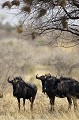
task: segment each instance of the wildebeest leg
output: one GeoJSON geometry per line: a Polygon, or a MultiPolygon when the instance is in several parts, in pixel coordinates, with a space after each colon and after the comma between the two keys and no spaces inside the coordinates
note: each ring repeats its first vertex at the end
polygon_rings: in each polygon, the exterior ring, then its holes
{"type": "Polygon", "coordinates": [[[69,102],[68,110],[71,109],[72,102],[71,97],[67,96],[68,104],[69,102]]]}
{"type": "Polygon", "coordinates": [[[24,110],[25,112],[25,99],[23,97],[23,102],[24,110]]]}
{"type": "Polygon", "coordinates": [[[35,99],[35,96],[30,99],[31,104],[30,108],[32,112],[33,109],[33,103],[35,99]]]}
{"type": "Polygon", "coordinates": [[[50,99],[50,104],[51,106],[50,111],[54,110],[52,111],[56,110],[54,108],[55,96],[51,98],[50,99]]]}
{"type": "Polygon", "coordinates": [[[18,104],[19,110],[20,112],[20,98],[16,98],[18,99],[18,104]]]}
{"type": "Polygon", "coordinates": [[[72,97],[74,106],[74,110],[77,110],[78,109],[77,104],[77,98],[76,97],[72,97]]]}

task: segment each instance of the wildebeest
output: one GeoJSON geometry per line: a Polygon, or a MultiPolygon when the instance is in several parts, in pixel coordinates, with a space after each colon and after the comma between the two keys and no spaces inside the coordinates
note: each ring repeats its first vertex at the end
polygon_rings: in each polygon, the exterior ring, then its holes
{"type": "Polygon", "coordinates": [[[21,77],[16,77],[12,80],[11,81],[9,76],[8,81],[8,82],[12,84],[13,86],[13,96],[17,98],[18,102],[19,112],[20,110],[20,98],[23,98],[23,103],[24,109],[25,111],[25,99],[29,99],[31,103],[31,106],[30,108],[32,111],[33,107],[33,102],[34,102],[37,91],[37,86],[36,85],[32,83],[28,83],[24,82],[24,79],[23,81],[21,77]]]}
{"type": "Polygon", "coordinates": [[[54,77],[50,75],[43,75],[39,77],[36,75],[36,78],[41,80],[42,84],[42,91],[47,94],[50,100],[51,109],[50,110],[54,109],[52,110],[54,110],[55,95],[57,97],[63,98],[67,97],[68,103],[69,103],[69,107],[68,107],[70,110],[72,103],[72,99],[73,101],[75,110],[77,107],[76,96],[78,99],[79,93],[79,82],[75,80],[70,78],[60,77],[59,79],[56,77],[54,77]]]}
{"type": "Polygon", "coordinates": [[[50,78],[54,78],[52,79],[56,78],[55,79],[57,78],[53,76],[50,75],[52,74],[48,74],[42,75],[38,77],[38,73],[36,76],[36,79],[41,80],[42,86],[42,92],[45,93],[44,89],[45,87],[45,81],[49,79],[50,78]]]}

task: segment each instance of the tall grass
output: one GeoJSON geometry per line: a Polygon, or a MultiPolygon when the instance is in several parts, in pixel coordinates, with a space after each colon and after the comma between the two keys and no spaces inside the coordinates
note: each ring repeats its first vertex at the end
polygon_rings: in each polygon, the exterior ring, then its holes
{"type": "Polygon", "coordinates": [[[78,47],[74,48],[68,48],[70,49],[62,48],[54,48],[43,46],[37,46],[34,44],[30,42],[24,41],[22,42],[18,41],[15,39],[11,40],[10,38],[10,40],[2,41],[0,41],[0,84],[3,90],[4,97],[1,99],[0,100],[0,120],[30,120],[55,120],[70,120],[68,119],[74,120],[78,120],[79,118],[79,110],[75,112],[74,113],[73,105],[71,111],[68,111],[68,104],[66,98],[62,99],[56,98],[55,107],[55,112],[50,113],[49,110],[50,108],[49,99],[46,95],[42,94],[41,87],[41,82],[35,78],[36,74],[43,75],[41,74],[49,73],[49,72],[53,75],[59,75],[57,76],[63,75],[72,77],[78,80],[79,78],[79,71],[78,67],[73,69],[70,74],[68,74],[68,70],[69,70],[71,66],[79,62],[79,54],[78,56],[79,49],[78,47]],[[26,102],[26,109],[24,112],[22,104],[22,99],[21,102],[21,110],[22,111],[18,112],[18,108],[17,99],[13,97],[12,92],[12,86],[11,86],[7,83],[7,79],[9,75],[12,78],[16,76],[21,76],[25,81],[32,82],[36,84],[38,88],[38,91],[34,104],[33,112],[30,111],[30,103],[27,99],[26,102]]]}

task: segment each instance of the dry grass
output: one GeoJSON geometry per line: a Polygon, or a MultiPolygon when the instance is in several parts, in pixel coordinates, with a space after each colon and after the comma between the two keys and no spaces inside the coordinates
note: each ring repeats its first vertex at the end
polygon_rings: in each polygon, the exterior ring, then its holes
{"type": "Polygon", "coordinates": [[[27,99],[26,102],[26,109],[24,112],[22,104],[22,99],[21,102],[21,111],[19,112],[18,110],[17,99],[12,96],[12,91],[10,91],[8,90],[3,99],[0,99],[0,119],[3,120],[15,120],[13,119],[20,120],[30,120],[28,119],[33,120],[57,120],[61,119],[62,120],[70,120],[68,119],[74,120],[78,120],[79,118],[79,113],[78,113],[79,111],[75,112],[74,113],[73,107],[72,105],[72,110],[70,111],[67,110],[68,105],[66,99],[62,99],[56,98],[55,110],[56,108],[55,112],[50,113],[49,110],[50,106],[49,105],[49,100],[45,95],[37,93],[37,94],[34,104],[33,112],[30,111],[30,103],[27,99]]]}
{"type": "MultiPolygon", "coordinates": [[[[35,79],[35,75],[38,74],[40,75],[43,74],[50,72],[54,75],[58,75],[55,67],[56,63],[56,56],[61,56],[65,62],[71,64],[78,63],[79,59],[78,52],[79,52],[79,48],[78,47],[74,49],[75,48],[64,49],[66,48],[59,48],[41,47],[37,47],[32,43],[26,41],[22,42],[16,40],[16,39],[13,40],[9,39],[11,40],[1,41],[0,42],[0,84],[2,85],[4,93],[4,97],[1,99],[0,100],[0,120],[43,120],[60,120],[58,119],[65,120],[78,120],[79,118],[79,111],[74,112],[73,107],[73,105],[71,111],[68,111],[68,104],[66,99],[67,98],[63,99],[56,98],[55,107],[55,112],[50,113],[49,111],[50,107],[49,100],[46,95],[42,94],[41,89],[41,82],[35,79]],[[38,92],[34,103],[34,108],[32,113],[30,110],[30,103],[27,99],[26,102],[26,109],[24,112],[22,104],[22,99],[21,102],[21,110],[22,111],[18,112],[18,108],[17,99],[13,97],[12,92],[12,86],[10,86],[7,82],[7,77],[10,76],[12,77],[17,75],[21,75],[24,80],[32,82],[36,84],[38,88],[38,92]]],[[[77,68],[75,68],[71,73],[69,76],[79,79],[79,69],[77,68]]],[[[63,75],[64,73],[65,68],[63,68],[61,72],[63,75]]]]}

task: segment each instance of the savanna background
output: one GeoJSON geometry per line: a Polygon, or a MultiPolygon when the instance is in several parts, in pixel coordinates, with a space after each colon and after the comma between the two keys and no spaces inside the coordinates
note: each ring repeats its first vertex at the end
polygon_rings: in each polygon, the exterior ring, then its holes
{"type": "MultiPolygon", "coordinates": [[[[59,120],[59,119],[63,120],[67,120],[71,119],[72,120],[78,120],[79,118],[79,111],[74,112],[73,105],[71,111],[68,111],[68,104],[66,98],[60,99],[61,98],[56,98],[55,107],[55,112],[50,113],[49,111],[50,107],[49,100],[47,96],[42,93],[41,86],[41,81],[40,81],[35,78],[36,74],[41,75],[45,74],[46,73],[51,73],[52,75],[60,77],[61,75],[69,77],[73,77],[74,79],[79,80],[79,46],[69,47],[57,47],[56,44],[52,45],[42,45],[42,40],[47,41],[54,38],[51,38],[51,34],[49,33],[40,38],[35,38],[37,39],[33,40],[29,37],[25,36],[22,37],[20,34],[16,33],[16,32],[15,28],[10,25],[9,23],[3,24],[0,21],[0,80],[1,92],[3,92],[3,98],[0,99],[0,120],[30,120],[55,120],[59,120]],[[17,99],[13,97],[12,90],[12,86],[7,82],[7,78],[10,76],[12,78],[16,76],[20,76],[25,80],[23,81],[32,82],[36,84],[38,88],[38,92],[34,103],[34,109],[32,113],[30,110],[30,103],[27,99],[26,101],[26,108],[25,112],[23,109],[22,102],[21,100],[21,110],[19,113],[18,108],[17,99]]],[[[72,40],[72,36],[70,34],[66,39],[69,38],[72,40]]],[[[64,40],[65,38],[59,37],[60,41],[64,40]]],[[[64,36],[67,36],[66,32],[64,36]]],[[[78,103],[79,105],[79,101],[78,99],[78,103]]]]}

